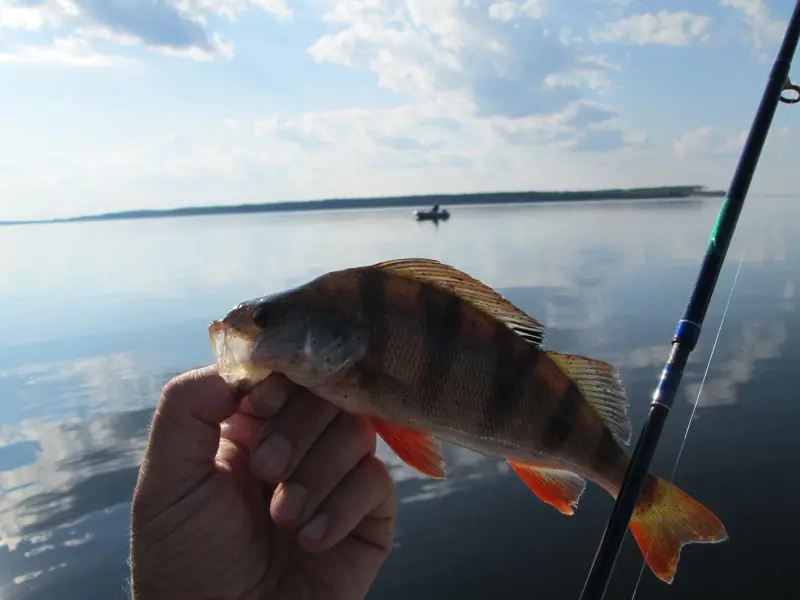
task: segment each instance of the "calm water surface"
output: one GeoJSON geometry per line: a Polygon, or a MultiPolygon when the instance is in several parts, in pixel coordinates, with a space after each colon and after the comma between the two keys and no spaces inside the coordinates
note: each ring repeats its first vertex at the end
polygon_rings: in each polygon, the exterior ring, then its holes
{"type": "MultiPolygon", "coordinates": [[[[636,436],[667,353],[672,331],[688,296],[720,201],[454,208],[452,220],[439,226],[414,222],[409,210],[224,216],[6,228],[0,230],[0,473],[0,595],[3,599],[83,600],[124,598],[130,498],[153,407],[163,384],[174,374],[212,361],[205,325],[239,301],[299,283],[329,270],[406,256],[431,257],[453,264],[490,284],[548,326],[548,348],[593,356],[617,365],[628,390],[636,436]]],[[[719,515],[729,529],[730,542],[715,546],[691,546],[683,551],[677,580],[670,588],[645,571],[638,598],[798,598],[794,574],[800,529],[799,400],[796,393],[799,271],[797,198],[753,198],[749,200],[707,318],[702,340],[692,358],[653,465],[658,472],[668,476],[677,457],[737,266],[745,259],[677,472],[676,482],[719,515]]],[[[379,452],[392,467],[401,499],[397,546],[381,573],[370,598],[385,600],[443,598],[577,598],[613,503],[610,496],[590,485],[575,516],[566,518],[534,497],[503,463],[447,446],[449,480],[425,480],[381,446],[379,452]]],[[[608,598],[630,598],[643,562],[634,541],[627,535],[608,598]]]]}

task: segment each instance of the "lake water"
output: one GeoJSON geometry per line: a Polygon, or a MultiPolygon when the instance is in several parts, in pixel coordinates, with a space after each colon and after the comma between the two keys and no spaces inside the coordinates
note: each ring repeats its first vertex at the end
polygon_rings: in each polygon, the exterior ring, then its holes
{"type": "MultiPolygon", "coordinates": [[[[126,596],[129,502],[153,407],[163,384],[174,374],[212,361],[206,324],[241,300],[294,285],[329,270],[407,256],[436,257],[485,281],[549,327],[547,347],[609,361],[619,368],[630,398],[635,441],[668,350],[673,329],[692,287],[720,200],[594,203],[501,207],[455,207],[449,223],[415,223],[409,210],[244,215],[0,228],[0,489],[0,598],[33,600],[109,600],[126,596]]],[[[800,497],[800,399],[797,394],[800,270],[798,198],[751,197],[748,201],[709,312],[701,341],[693,354],[654,461],[654,470],[668,477],[676,459],[736,271],[743,257],[741,271],[676,475],[676,483],[714,511],[725,522],[731,540],[716,546],[692,545],[683,552],[676,582],[668,587],[645,570],[638,598],[798,598],[795,576],[800,497]]],[[[400,463],[381,445],[379,452],[391,465],[401,500],[396,548],[380,574],[370,598],[385,600],[446,598],[577,598],[612,506],[612,498],[590,484],[574,517],[564,517],[534,497],[503,463],[447,446],[449,480],[428,481],[400,463]]],[[[631,535],[627,535],[607,598],[630,598],[643,561],[631,535]]]]}

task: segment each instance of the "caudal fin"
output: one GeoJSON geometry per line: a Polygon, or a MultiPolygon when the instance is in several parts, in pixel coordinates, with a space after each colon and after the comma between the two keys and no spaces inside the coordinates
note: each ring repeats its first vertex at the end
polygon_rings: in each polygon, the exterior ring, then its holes
{"type": "Polygon", "coordinates": [[[630,524],[631,531],[643,555],[648,566],[656,576],[667,583],[673,583],[681,550],[684,545],[692,543],[718,543],[726,540],[728,536],[724,526],[715,515],[680,489],[657,477],[651,477],[652,484],[645,487],[633,514],[630,524]]]}

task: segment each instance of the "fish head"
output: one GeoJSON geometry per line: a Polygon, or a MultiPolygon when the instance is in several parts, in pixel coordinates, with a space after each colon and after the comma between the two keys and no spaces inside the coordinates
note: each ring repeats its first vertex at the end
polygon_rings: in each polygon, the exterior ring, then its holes
{"type": "Polygon", "coordinates": [[[326,384],[361,358],[365,352],[367,340],[366,332],[334,305],[324,303],[307,289],[303,287],[243,302],[232,308],[224,318],[212,322],[209,326],[211,344],[219,366],[219,373],[227,382],[235,385],[254,384],[268,376],[273,371],[280,372],[299,385],[312,388],[326,384]]]}

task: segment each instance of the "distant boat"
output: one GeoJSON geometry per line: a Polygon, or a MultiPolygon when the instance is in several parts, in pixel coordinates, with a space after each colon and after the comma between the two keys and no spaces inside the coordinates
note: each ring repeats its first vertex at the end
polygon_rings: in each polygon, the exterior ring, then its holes
{"type": "Polygon", "coordinates": [[[427,220],[432,220],[436,221],[441,220],[445,220],[449,219],[450,213],[445,209],[440,209],[437,203],[431,210],[423,211],[415,211],[415,216],[418,221],[427,220]]]}

